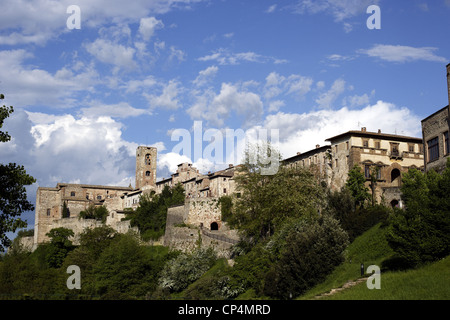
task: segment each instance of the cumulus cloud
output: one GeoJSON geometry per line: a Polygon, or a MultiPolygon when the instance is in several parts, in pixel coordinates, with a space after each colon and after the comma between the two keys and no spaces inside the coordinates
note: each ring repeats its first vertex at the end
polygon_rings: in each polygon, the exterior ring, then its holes
{"type": "Polygon", "coordinates": [[[278,129],[280,134],[280,150],[284,158],[292,156],[299,152],[305,152],[309,150],[314,149],[316,144],[323,145],[327,144],[326,139],[350,130],[360,130],[361,127],[366,127],[368,131],[377,132],[378,129],[385,133],[398,134],[410,136],[420,137],[421,133],[420,118],[407,108],[403,107],[399,107],[391,103],[379,101],[372,105],[368,105],[362,108],[349,109],[345,107],[335,110],[326,109],[304,113],[286,113],[280,112],[266,117],[262,127],[269,129],[278,129]]]}
{"type": "Polygon", "coordinates": [[[258,94],[248,91],[238,84],[222,83],[220,91],[218,94],[210,89],[208,89],[195,97],[196,101],[187,111],[191,118],[195,120],[206,120],[211,125],[221,127],[224,125],[226,119],[233,113],[239,116],[243,119],[244,127],[251,125],[260,120],[263,113],[263,104],[258,94]]]}

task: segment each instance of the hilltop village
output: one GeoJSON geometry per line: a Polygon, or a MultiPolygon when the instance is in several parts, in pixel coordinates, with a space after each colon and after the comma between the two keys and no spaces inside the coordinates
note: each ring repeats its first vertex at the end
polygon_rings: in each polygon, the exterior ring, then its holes
{"type": "MultiPolygon", "coordinates": [[[[123,234],[132,229],[128,220],[123,220],[127,208],[135,209],[139,204],[140,196],[147,193],[161,193],[165,186],[173,187],[179,182],[183,185],[186,197],[184,205],[169,208],[167,215],[166,232],[160,244],[178,249],[187,250],[194,247],[198,236],[194,229],[179,225],[193,226],[201,230],[203,243],[212,245],[225,255],[228,248],[239,240],[239,235],[222,221],[218,201],[221,196],[236,195],[236,186],[234,178],[240,166],[231,164],[225,169],[215,172],[202,173],[189,163],[181,163],[171,177],[156,181],[157,149],[153,147],[139,146],[136,151],[136,174],[135,187],[127,187],[58,183],[55,187],[38,187],[36,201],[34,237],[23,239],[30,248],[34,249],[40,244],[48,241],[47,233],[53,228],[64,227],[73,230],[76,238],[84,229],[99,226],[101,222],[91,219],[79,219],[80,212],[91,206],[105,206],[109,213],[105,223],[123,234]],[[63,217],[64,210],[70,214],[63,217]]],[[[350,170],[356,165],[362,167],[368,187],[372,169],[377,168],[377,180],[375,192],[377,202],[383,201],[386,205],[403,207],[400,190],[402,174],[412,168],[426,171],[431,169],[442,170],[449,155],[449,105],[428,116],[422,122],[422,138],[413,137],[381,132],[381,130],[369,131],[364,127],[356,131],[348,131],[326,139],[325,144],[303,153],[298,152],[295,156],[282,160],[282,165],[295,166],[314,169],[332,190],[339,190],[344,186],[350,170]]],[[[447,73],[448,97],[450,103],[450,63],[446,68],[447,73]]]]}

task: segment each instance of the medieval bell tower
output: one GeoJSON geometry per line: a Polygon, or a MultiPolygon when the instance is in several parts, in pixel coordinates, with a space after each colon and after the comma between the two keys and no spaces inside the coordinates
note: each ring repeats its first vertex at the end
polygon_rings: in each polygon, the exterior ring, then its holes
{"type": "Polygon", "coordinates": [[[136,189],[140,189],[147,186],[151,187],[155,187],[156,183],[156,179],[157,149],[153,147],[139,146],[136,151],[136,189]]]}

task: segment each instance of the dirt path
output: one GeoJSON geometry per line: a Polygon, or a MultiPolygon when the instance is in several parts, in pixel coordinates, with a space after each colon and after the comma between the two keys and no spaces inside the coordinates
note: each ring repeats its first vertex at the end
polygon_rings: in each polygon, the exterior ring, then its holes
{"type": "Polygon", "coordinates": [[[315,296],[314,299],[319,299],[323,297],[330,296],[337,293],[347,289],[356,285],[363,282],[367,281],[368,278],[366,277],[364,278],[360,278],[356,280],[349,281],[342,286],[338,288],[335,288],[333,289],[328,292],[315,296]]]}

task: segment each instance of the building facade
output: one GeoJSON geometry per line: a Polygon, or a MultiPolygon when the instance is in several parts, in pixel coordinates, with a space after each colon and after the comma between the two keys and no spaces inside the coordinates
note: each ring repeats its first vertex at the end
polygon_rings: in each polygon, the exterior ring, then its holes
{"type": "Polygon", "coordinates": [[[368,132],[365,127],[359,131],[350,131],[327,139],[331,144],[331,188],[334,190],[340,190],[345,184],[350,170],[356,165],[360,167],[366,179],[366,186],[370,188],[371,180],[371,175],[376,172],[376,177],[375,198],[378,203],[382,201],[393,206],[402,206],[400,197],[401,175],[406,172],[411,168],[423,169],[423,146],[422,139],[413,137],[381,133],[381,131],[375,132],[368,132]]]}
{"type": "Polygon", "coordinates": [[[450,64],[446,65],[447,76],[448,98],[449,105],[437,111],[421,121],[425,155],[424,160],[425,171],[434,170],[438,172],[442,172],[445,169],[447,160],[450,156],[449,134],[450,120],[450,64]]]}

